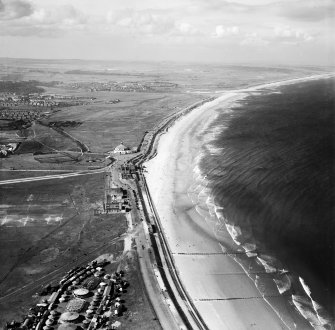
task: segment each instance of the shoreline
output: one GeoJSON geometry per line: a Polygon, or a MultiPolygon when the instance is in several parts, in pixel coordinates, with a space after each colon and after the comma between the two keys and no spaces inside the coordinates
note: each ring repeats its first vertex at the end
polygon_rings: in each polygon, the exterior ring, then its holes
{"type": "MultiPolygon", "coordinates": [[[[215,116],[215,107],[219,106],[227,108],[234,102],[244,98],[248,93],[264,88],[269,88],[333,76],[328,74],[294,79],[286,81],[276,82],[230,91],[199,107],[188,113],[179,120],[175,120],[173,125],[166,134],[160,134],[157,149],[157,155],[145,163],[149,173],[145,175],[152,198],[159,215],[165,237],[168,243],[173,260],[185,289],[192,299],[207,325],[211,328],[225,329],[231,327],[242,328],[252,323],[253,316],[268,311],[263,323],[257,324],[262,328],[266,328],[270,324],[273,329],[280,328],[285,324],[269,308],[265,301],[264,297],[260,296],[251,280],[244,277],[236,263],[230,258],[220,256],[222,252],[208,226],[194,210],[187,200],[185,190],[192,179],[186,175],[180,176],[181,173],[189,173],[193,170],[187,163],[191,165],[200,146],[192,147],[189,135],[200,129],[198,125],[209,125],[214,118],[210,118],[210,114],[215,116]],[[243,280],[239,279],[229,280],[229,286],[221,290],[222,283],[210,277],[213,284],[211,288],[204,288],[202,283],[209,283],[204,274],[198,274],[199,279],[191,276],[185,268],[193,269],[193,273],[199,272],[199,268],[194,266],[204,267],[204,264],[216,271],[221,262],[224,266],[221,272],[227,272],[227,269],[239,273],[243,280]],[[247,299],[246,293],[262,298],[251,304],[234,301],[229,296],[229,287],[235,287],[241,299],[247,299]],[[212,293],[220,293],[221,297],[215,297],[212,293]],[[225,320],[223,324],[221,315],[223,311],[225,320]],[[189,238],[191,232],[197,239],[189,238]],[[208,317],[208,315],[218,315],[213,322],[213,316],[208,317]],[[198,288],[192,288],[195,283],[198,288]],[[240,312],[244,314],[243,321],[240,312]],[[190,241],[185,243],[185,238],[190,241]],[[207,257],[203,256],[207,252],[207,257]],[[202,303],[206,301],[210,303],[202,303]]],[[[231,236],[226,239],[232,241],[231,236]]],[[[295,323],[292,318],[290,324],[295,323]]],[[[286,323],[286,328],[290,327],[286,323]]]]}

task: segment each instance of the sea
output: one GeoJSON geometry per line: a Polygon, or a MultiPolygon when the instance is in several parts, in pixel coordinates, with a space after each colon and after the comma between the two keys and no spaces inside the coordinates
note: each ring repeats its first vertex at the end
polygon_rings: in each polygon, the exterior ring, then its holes
{"type": "MultiPolygon", "coordinates": [[[[285,322],[280,307],[275,304],[278,296],[286,301],[286,309],[305,319],[312,329],[333,329],[335,310],[335,262],[334,161],[335,131],[334,127],[335,95],[335,78],[327,78],[250,92],[229,108],[218,108],[215,117],[201,134],[203,145],[194,167],[195,184],[190,188],[189,195],[196,196],[195,201],[200,214],[206,207],[219,231],[223,226],[229,234],[237,252],[230,257],[238,263],[253,281],[262,296],[285,322]]],[[[227,250],[227,240],[222,238],[222,249],[227,250]]]]}

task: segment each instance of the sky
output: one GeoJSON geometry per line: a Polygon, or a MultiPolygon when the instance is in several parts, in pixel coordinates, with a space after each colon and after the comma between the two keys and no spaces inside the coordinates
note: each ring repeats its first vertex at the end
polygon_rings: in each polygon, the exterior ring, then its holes
{"type": "Polygon", "coordinates": [[[0,0],[0,57],[67,59],[165,61],[232,63],[326,65],[335,65],[335,0],[154,0],[0,0]]]}

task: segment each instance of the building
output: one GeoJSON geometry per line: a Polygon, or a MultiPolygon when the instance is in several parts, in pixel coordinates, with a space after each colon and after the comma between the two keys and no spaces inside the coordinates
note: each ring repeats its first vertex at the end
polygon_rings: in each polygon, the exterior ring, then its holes
{"type": "Polygon", "coordinates": [[[107,203],[105,208],[107,213],[116,213],[121,212],[122,208],[122,203],[114,202],[110,202],[112,203],[107,203]]]}
{"type": "MultiPolygon", "coordinates": [[[[71,324],[66,323],[59,325],[57,329],[60,330],[75,330],[79,327],[75,324],[71,324]]],[[[52,329],[54,328],[49,328],[52,329]]]]}
{"type": "Polygon", "coordinates": [[[127,198],[127,190],[125,190],[121,188],[115,187],[111,187],[106,193],[105,197],[104,210],[106,213],[110,213],[125,212],[125,206],[129,204],[127,198]]]}
{"type": "Polygon", "coordinates": [[[112,202],[121,202],[122,200],[125,196],[125,191],[121,188],[112,188],[108,190],[110,191],[109,192],[107,196],[107,201],[112,202]]]}
{"type": "Polygon", "coordinates": [[[81,288],[74,290],[73,293],[76,297],[80,298],[84,298],[88,296],[89,294],[89,290],[84,288],[81,288]]]}
{"type": "Polygon", "coordinates": [[[76,313],[80,312],[83,308],[86,302],[86,301],[80,298],[76,298],[74,299],[73,299],[68,303],[66,308],[69,312],[76,313]]]}
{"type": "Polygon", "coordinates": [[[60,317],[59,322],[63,324],[66,323],[71,323],[77,321],[80,315],[76,312],[64,312],[60,317]]]}
{"type": "Polygon", "coordinates": [[[121,142],[121,144],[116,147],[115,146],[114,153],[117,154],[126,154],[131,152],[131,150],[123,144],[123,142],[121,142]]]}

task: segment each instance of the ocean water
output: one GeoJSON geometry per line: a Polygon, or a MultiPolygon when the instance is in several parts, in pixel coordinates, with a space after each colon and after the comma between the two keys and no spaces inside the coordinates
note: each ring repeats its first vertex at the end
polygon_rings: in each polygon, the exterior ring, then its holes
{"type": "MultiPolygon", "coordinates": [[[[250,94],[230,109],[218,109],[216,118],[202,134],[203,148],[196,160],[194,171],[194,184],[189,190],[189,195],[198,211],[215,230],[218,241],[222,240],[223,252],[234,250],[239,252],[231,255],[253,281],[259,292],[284,322],[287,310],[305,320],[314,329],[333,329],[335,309],[335,262],[334,161],[334,142],[335,81],[331,78],[317,81],[311,81],[250,94]],[[286,301],[285,311],[278,303],[278,296],[286,301]],[[228,231],[231,245],[224,236],[228,231]]],[[[289,329],[295,323],[293,315],[286,325],[289,329]]]]}

